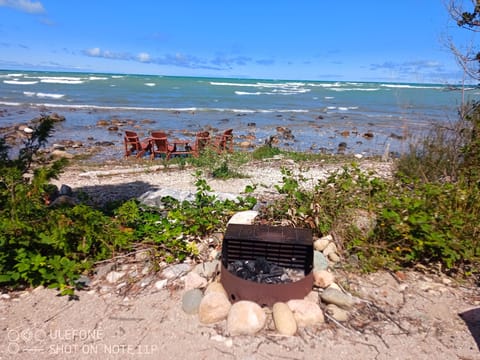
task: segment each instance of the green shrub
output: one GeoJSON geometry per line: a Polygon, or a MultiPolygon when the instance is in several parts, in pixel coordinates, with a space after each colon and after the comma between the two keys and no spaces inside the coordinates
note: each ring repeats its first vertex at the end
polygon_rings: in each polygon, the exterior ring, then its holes
{"type": "Polygon", "coordinates": [[[41,284],[59,288],[65,294],[73,292],[75,280],[82,271],[88,269],[95,260],[104,258],[125,247],[128,243],[127,239],[117,226],[107,216],[82,204],[72,207],[49,207],[45,199],[51,189],[49,180],[58,176],[66,164],[65,160],[59,160],[48,164],[39,155],[39,149],[45,145],[53,127],[53,121],[47,116],[43,116],[31,136],[27,139],[15,158],[9,158],[10,150],[6,145],[4,139],[0,140],[0,285],[15,287],[24,284],[36,286],[41,284]]]}

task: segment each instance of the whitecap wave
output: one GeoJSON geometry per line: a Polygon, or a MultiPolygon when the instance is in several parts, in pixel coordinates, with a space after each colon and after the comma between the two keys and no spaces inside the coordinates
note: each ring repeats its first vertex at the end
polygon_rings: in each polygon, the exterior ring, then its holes
{"type": "Polygon", "coordinates": [[[3,80],[3,82],[7,84],[18,85],[33,85],[38,83],[38,81],[29,81],[11,80],[3,80]]]}
{"type": "Polygon", "coordinates": [[[156,86],[156,83],[144,83],[145,86],[153,87],[156,86]]]}
{"type": "Polygon", "coordinates": [[[96,80],[109,80],[109,78],[105,77],[100,77],[91,76],[90,75],[89,80],[95,81],[96,80]]]}
{"type": "Polygon", "coordinates": [[[36,93],[36,96],[40,98],[46,98],[59,99],[64,97],[66,95],[62,94],[46,93],[44,93],[38,92],[40,93],[36,93]]]}

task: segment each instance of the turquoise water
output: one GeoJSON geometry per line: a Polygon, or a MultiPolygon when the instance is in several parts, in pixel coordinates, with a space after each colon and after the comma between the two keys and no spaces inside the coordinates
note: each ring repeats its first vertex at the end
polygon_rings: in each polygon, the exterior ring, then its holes
{"type": "MultiPolygon", "coordinates": [[[[207,126],[220,130],[233,127],[238,140],[241,136],[254,135],[256,145],[263,143],[270,135],[277,135],[277,127],[290,128],[295,139],[286,139],[279,145],[297,150],[334,151],[340,141],[347,143],[347,151],[369,154],[382,153],[387,143],[392,151],[401,151],[405,146],[405,140],[399,140],[400,136],[410,139],[421,134],[431,123],[448,122],[456,119],[457,109],[462,99],[462,92],[442,85],[319,81],[297,81],[153,76],[141,75],[0,71],[0,94],[1,126],[27,121],[43,112],[56,112],[65,116],[68,120],[61,124],[54,135],[58,138],[109,140],[121,143],[121,133],[112,133],[96,126],[97,121],[103,119],[129,119],[138,123],[148,118],[148,123],[140,126],[140,130],[147,134],[152,130],[164,130],[172,132],[197,131],[207,126]],[[368,141],[362,136],[366,131],[375,135],[368,141]],[[347,137],[339,134],[346,131],[350,132],[347,137]]],[[[478,97],[478,90],[466,91],[467,97],[478,97]]]]}

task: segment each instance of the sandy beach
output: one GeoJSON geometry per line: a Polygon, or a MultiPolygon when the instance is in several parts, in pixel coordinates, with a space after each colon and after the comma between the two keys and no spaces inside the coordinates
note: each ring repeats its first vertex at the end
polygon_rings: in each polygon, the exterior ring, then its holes
{"type": "MultiPolygon", "coordinates": [[[[78,292],[78,299],[69,301],[67,297],[57,297],[55,290],[40,288],[1,294],[0,299],[0,318],[3,325],[0,331],[0,359],[83,359],[99,358],[114,359],[369,359],[477,359],[479,355],[480,333],[478,325],[480,302],[478,288],[460,284],[442,275],[419,271],[406,271],[399,274],[380,272],[368,275],[349,273],[339,268],[331,268],[338,282],[359,299],[349,321],[342,323],[327,320],[323,325],[313,328],[300,328],[294,336],[279,336],[270,320],[265,328],[255,335],[230,336],[226,330],[225,321],[210,325],[202,324],[195,315],[186,314],[181,307],[185,286],[184,277],[165,281],[161,272],[139,275],[129,280],[132,285],[125,288],[120,281],[113,284],[107,280],[105,273],[92,276],[90,288],[78,292]]],[[[149,168],[130,163],[90,167],[77,166],[66,170],[55,184],[68,184],[75,191],[85,191],[101,202],[113,198],[137,196],[150,189],[171,188],[181,190],[194,190],[192,169],[164,169],[160,167],[149,168]]],[[[286,166],[295,172],[301,171],[297,164],[287,160],[271,160],[248,165],[242,170],[251,177],[224,181],[207,179],[215,192],[241,194],[246,185],[257,185],[256,196],[263,198],[274,196],[274,185],[281,181],[280,166],[286,166]]],[[[144,266],[142,258],[133,255],[101,264],[100,268],[132,269],[144,266]]],[[[314,164],[302,173],[313,182],[340,167],[336,165],[314,164]]],[[[381,176],[388,176],[391,163],[363,162],[362,167],[376,170],[381,176]]],[[[318,296],[319,290],[315,288],[310,297],[318,296]]]]}

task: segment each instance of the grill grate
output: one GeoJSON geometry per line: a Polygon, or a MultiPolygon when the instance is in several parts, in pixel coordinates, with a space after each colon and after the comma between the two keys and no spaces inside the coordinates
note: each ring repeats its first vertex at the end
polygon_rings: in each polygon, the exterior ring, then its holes
{"type": "Polygon", "coordinates": [[[262,305],[271,305],[278,301],[285,301],[296,298],[303,298],[311,289],[313,285],[313,276],[311,272],[313,268],[313,243],[311,230],[307,229],[280,227],[261,225],[250,225],[230,224],[225,234],[222,249],[222,283],[229,294],[231,300],[249,300],[256,301],[262,305]],[[228,271],[228,264],[237,261],[254,260],[262,257],[269,262],[285,268],[302,269],[305,274],[305,278],[296,282],[284,284],[261,284],[239,278],[228,271]]]}

